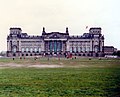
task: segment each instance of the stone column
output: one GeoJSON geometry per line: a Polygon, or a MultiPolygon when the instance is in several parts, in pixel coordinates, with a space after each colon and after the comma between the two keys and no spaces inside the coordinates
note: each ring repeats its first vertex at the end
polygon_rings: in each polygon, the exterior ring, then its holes
{"type": "Polygon", "coordinates": [[[66,43],[67,51],[69,51],[69,45],[70,45],[68,40],[66,43]]]}
{"type": "Polygon", "coordinates": [[[48,42],[48,47],[47,45],[48,51],[49,52],[50,51],[49,44],[49,40],[48,42]]]}
{"type": "Polygon", "coordinates": [[[19,50],[21,54],[21,40],[19,40],[19,50]]]}
{"type": "Polygon", "coordinates": [[[102,42],[102,51],[104,54],[104,39],[102,42]]]}
{"type": "Polygon", "coordinates": [[[10,51],[9,42],[8,40],[7,43],[7,51],[10,51]]]}
{"type": "Polygon", "coordinates": [[[10,48],[10,51],[12,51],[12,41],[10,41],[10,46],[9,44],[10,48]]]}
{"type": "Polygon", "coordinates": [[[17,39],[17,51],[19,51],[19,41],[17,39]]]}
{"type": "Polygon", "coordinates": [[[62,43],[62,53],[63,51],[63,41],[61,41],[62,43]]]}
{"type": "Polygon", "coordinates": [[[43,40],[41,43],[41,50],[42,52],[45,51],[45,42],[43,40]]]}
{"type": "Polygon", "coordinates": [[[66,49],[65,45],[65,41],[62,41],[62,51],[64,54],[66,49]]]}

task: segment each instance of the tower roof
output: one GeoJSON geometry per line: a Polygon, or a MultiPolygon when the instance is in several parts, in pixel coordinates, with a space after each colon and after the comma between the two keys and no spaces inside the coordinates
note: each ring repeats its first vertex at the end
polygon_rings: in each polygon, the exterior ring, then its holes
{"type": "Polygon", "coordinates": [[[10,28],[10,30],[17,30],[15,29],[20,30],[23,30],[20,28],[15,27],[17,28],[10,28]]]}

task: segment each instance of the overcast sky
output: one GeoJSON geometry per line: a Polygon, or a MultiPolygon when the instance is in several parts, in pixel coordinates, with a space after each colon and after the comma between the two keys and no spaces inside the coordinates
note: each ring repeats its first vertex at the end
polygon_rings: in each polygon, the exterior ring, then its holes
{"type": "Polygon", "coordinates": [[[50,32],[54,31],[65,32],[65,28],[68,26],[70,35],[81,35],[86,32],[88,32],[88,29],[85,29],[87,25],[90,29],[90,27],[101,27],[102,29],[102,33],[105,37],[105,45],[112,45],[117,48],[120,49],[120,0],[0,0],[0,47],[0,51],[4,51],[8,49],[7,48],[6,38],[9,33],[9,28],[12,27],[21,27],[24,33],[25,32],[26,32],[31,35],[41,35],[42,31],[43,26],[44,27],[46,28],[46,32],[50,32]]]}

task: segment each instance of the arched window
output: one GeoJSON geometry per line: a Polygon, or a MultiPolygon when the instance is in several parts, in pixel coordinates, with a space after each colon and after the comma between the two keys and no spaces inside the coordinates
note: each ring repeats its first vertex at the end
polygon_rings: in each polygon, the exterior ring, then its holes
{"type": "Polygon", "coordinates": [[[82,52],[82,47],[80,47],[80,52],[82,52]]]}
{"type": "Polygon", "coordinates": [[[30,51],[29,50],[29,48],[26,48],[26,52],[30,51]]]}
{"type": "Polygon", "coordinates": [[[30,48],[30,52],[32,53],[33,52],[33,48],[30,48]]]}
{"type": "Polygon", "coordinates": [[[89,52],[90,51],[90,47],[87,47],[86,51],[89,52]]]}
{"type": "Polygon", "coordinates": [[[26,49],[22,48],[21,51],[24,52],[24,50],[26,49]]]}
{"type": "Polygon", "coordinates": [[[78,47],[78,52],[81,52],[82,50],[82,48],[80,47],[78,47]]]}
{"type": "Polygon", "coordinates": [[[37,52],[37,48],[34,48],[34,51],[37,52]]]}
{"type": "Polygon", "coordinates": [[[86,50],[86,47],[83,47],[83,52],[87,51],[86,50]]]}
{"type": "Polygon", "coordinates": [[[95,45],[98,45],[98,41],[95,41],[95,45]]]}
{"type": "Polygon", "coordinates": [[[13,52],[16,53],[17,49],[17,47],[15,46],[13,46],[13,52]]]}
{"type": "Polygon", "coordinates": [[[72,53],[72,47],[70,47],[70,53],[72,53]]]}
{"type": "Polygon", "coordinates": [[[100,47],[96,46],[94,48],[95,52],[98,52],[99,48],[100,47]]]}
{"type": "Polygon", "coordinates": [[[41,48],[39,48],[39,54],[41,52],[41,48]]]}
{"type": "Polygon", "coordinates": [[[77,50],[75,46],[74,48],[74,52],[78,51],[77,50]]]}

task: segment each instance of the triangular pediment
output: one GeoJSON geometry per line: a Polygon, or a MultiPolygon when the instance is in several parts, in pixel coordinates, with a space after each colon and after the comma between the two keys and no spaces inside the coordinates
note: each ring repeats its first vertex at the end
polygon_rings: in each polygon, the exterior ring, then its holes
{"type": "Polygon", "coordinates": [[[64,37],[63,33],[56,32],[52,32],[50,33],[45,37],[51,39],[55,39],[64,38],[64,37]]]}

